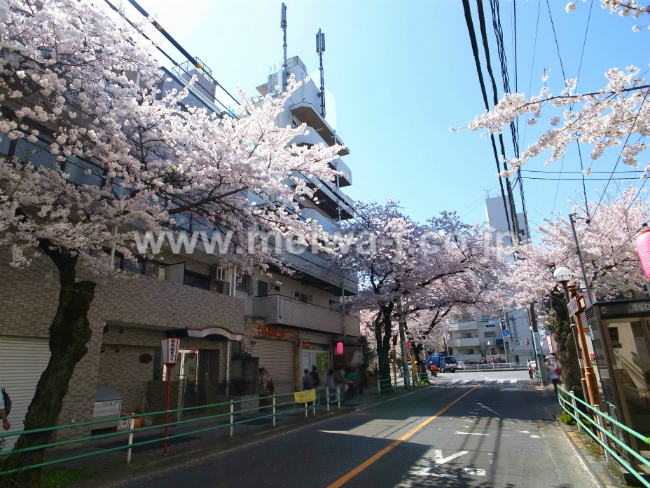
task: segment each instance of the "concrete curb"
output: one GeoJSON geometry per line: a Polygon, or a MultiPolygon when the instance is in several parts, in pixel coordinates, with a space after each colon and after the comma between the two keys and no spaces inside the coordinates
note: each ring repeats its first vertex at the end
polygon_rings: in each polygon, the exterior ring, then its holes
{"type": "Polygon", "coordinates": [[[558,420],[556,418],[556,423],[571,446],[573,450],[590,472],[600,488],[618,488],[622,486],[610,473],[607,461],[603,460],[600,462],[591,456],[586,456],[584,452],[586,450],[584,446],[578,445],[574,439],[569,433],[575,432],[558,420]],[[597,462],[598,467],[594,466],[597,462]]]}

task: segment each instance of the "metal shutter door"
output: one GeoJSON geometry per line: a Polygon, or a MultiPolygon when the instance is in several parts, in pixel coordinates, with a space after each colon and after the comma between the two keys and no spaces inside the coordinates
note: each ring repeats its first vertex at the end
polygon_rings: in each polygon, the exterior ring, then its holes
{"type": "MultiPolygon", "coordinates": [[[[21,431],[24,427],[23,423],[28,407],[32,400],[39,380],[49,361],[50,355],[48,339],[0,337],[0,386],[6,389],[12,401],[12,407],[9,419],[11,426],[10,431],[21,431]]],[[[4,449],[12,449],[17,437],[7,437],[4,449]]]]}
{"type": "Polygon", "coordinates": [[[288,341],[274,340],[256,339],[256,344],[254,348],[254,356],[260,358],[259,365],[267,369],[273,382],[275,389],[275,393],[286,393],[294,391],[293,384],[293,380],[294,376],[293,371],[294,367],[293,348],[293,342],[288,341]]]}

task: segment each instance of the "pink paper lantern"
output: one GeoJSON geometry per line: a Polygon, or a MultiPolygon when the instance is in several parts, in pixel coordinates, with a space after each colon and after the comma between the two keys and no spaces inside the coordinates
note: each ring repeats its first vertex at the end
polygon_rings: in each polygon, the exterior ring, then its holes
{"type": "Polygon", "coordinates": [[[336,346],[336,351],[338,355],[342,355],[344,350],[344,346],[342,342],[338,342],[336,346]]]}
{"type": "Polygon", "coordinates": [[[650,230],[645,223],[642,229],[644,229],[640,236],[636,240],[636,246],[638,254],[646,276],[650,279],[650,230]]]}

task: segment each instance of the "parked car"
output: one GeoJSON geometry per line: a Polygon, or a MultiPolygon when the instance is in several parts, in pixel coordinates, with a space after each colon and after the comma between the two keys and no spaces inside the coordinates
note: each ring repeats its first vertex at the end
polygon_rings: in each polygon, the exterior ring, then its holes
{"type": "Polygon", "coordinates": [[[441,364],[441,370],[443,373],[449,371],[453,373],[455,372],[458,367],[458,365],[456,359],[452,356],[446,356],[442,359],[441,364]]]}
{"type": "Polygon", "coordinates": [[[464,370],[465,368],[464,361],[462,360],[458,360],[457,363],[458,369],[460,369],[464,370]]]}

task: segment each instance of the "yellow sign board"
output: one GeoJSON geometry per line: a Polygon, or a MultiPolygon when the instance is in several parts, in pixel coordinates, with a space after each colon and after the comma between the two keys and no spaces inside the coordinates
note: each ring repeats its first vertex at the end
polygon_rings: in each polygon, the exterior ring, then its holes
{"type": "Polygon", "coordinates": [[[310,390],[307,390],[299,392],[294,392],[294,402],[297,403],[303,403],[301,404],[315,402],[316,398],[316,392],[315,388],[310,390]]]}

